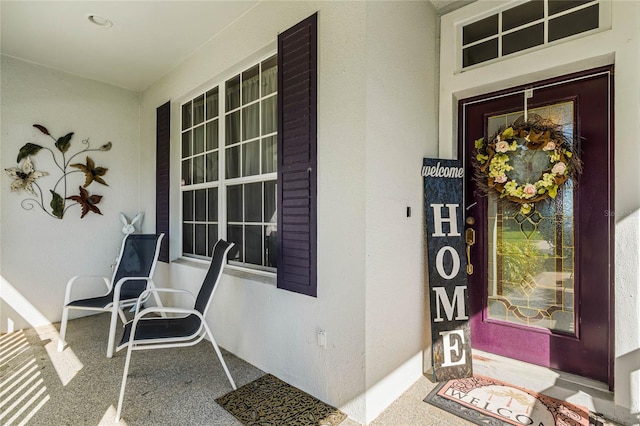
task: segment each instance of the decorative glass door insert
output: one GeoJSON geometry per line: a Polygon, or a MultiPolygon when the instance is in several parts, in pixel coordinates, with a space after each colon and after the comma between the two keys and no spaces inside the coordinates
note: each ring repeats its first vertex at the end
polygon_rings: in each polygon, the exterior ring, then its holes
{"type": "MultiPolygon", "coordinates": [[[[543,328],[562,333],[575,334],[574,259],[574,191],[570,179],[561,187],[555,199],[542,203],[535,203],[533,208],[527,215],[497,203],[496,196],[489,197],[487,214],[488,264],[487,319],[503,321],[518,325],[543,328]]],[[[569,101],[528,110],[529,118],[535,115],[559,125],[569,140],[573,141],[574,125],[574,101],[569,101]]],[[[523,163],[515,169],[522,175],[516,178],[520,181],[535,182],[549,164],[548,156],[540,150],[528,151],[524,152],[513,160],[523,163]]],[[[487,123],[489,135],[495,134],[500,127],[507,127],[523,115],[523,111],[490,116],[487,123]]]]}

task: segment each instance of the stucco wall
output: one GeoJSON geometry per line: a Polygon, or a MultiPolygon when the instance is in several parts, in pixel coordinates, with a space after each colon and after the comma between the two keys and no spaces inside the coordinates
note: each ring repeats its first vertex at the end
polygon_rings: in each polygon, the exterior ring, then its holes
{"type": "MultiPolygon", "coordinates": [[[[2,171],[1,200],[1,252],[2,298],[0,331],[5,332],[11,327],[18,329],[60,320],[66,282],[74,275],[83,274],[111,276],[110,267],[118,253],[122,236],[119,212],[124,212],[130,216],[138,210],[139,117],[138,94],[116,87],[2,56],[1,69],[1,150],[2,168],[15,167],[19,149],[29,141],[50,148],[60,156],[53,141],[31,125],[42,124],[56,137],[75,131],[66,159],[83,148],[81,140],[89,138],[92,149],[110,141],[114,144],[110,152],[93,152],[77,156],[71,163],[85,163],[88,154],[98,165],[109,169],[104,179],[110,186],[93,183],[87,188],[91,194],[104,195],[98,206],[103,216],[89,213],[81,220],[79,206],[70,207],[62,220],[52,218],[37,207],[27,212],[20,204],[29,194],[24,191],[11,193],[10,189],[11,179],[2,171]]],[[[47,171],[50,175],[36,180],[45,193],[44,204],[49,211],[50,193],[60,175],[48,152],[42,150],[32,158],[36,170],[47,171]]],[[[77,194],[79,185],[84,183],[84,177],[80,172],[69,175],[68,195],[77,194]]]]}
{"type": "Polygon", "coordinates": [[[429,347],[431,337],[425,334],[429,314],[425,311],[424,234],[424,197],[420,172],[423,157],[437,157],[437,16],[428,2],[370,2],[367,7],[367,66],[366,227],[366,335],[367,419],[372,420],[422,375],[422,350],[429,347]],[[411,216],[407,218],[407,207],[411,207],[411,216]]]}
{"type": "MultiPolygon", "coordinates": [[[[180,101],[194,89],[240,65],[257,52],[274,49],[278,34],[315,12],[319,11],[318,108],[318,297],[314,298],[276,289],[273,278],[255,277],[242,278],[235,274],[225,274],[208,318],[219,344],[240,357],[325,401],[340,407],[357,420],[364,421],[365,355],[365,192],[366,4],[358,2],[261,2],[165,77],[142,94],[141,115],[141,143],[144,152],[155,152],[155,108],[171,99],[174,119],[178,118],[180,101]],[[318,347],[316,336],[318,328],[327,331],[327,348],[318,347]]],[[[169,273],[175,286],[196,288],[204,272],[193,264],[171,264],[169,273]]],[[[173,257],[179,254],[177,185],[172,188],[172,225],[173,257]]],[[[153,155],[141,163],[142,188],[153,187],[155,177],[153,155]]],[[[176,121],[172,131],[173,182],[178,182],[179,129],[176,121]]],[[[146,212],[154,211],[154,194],[142,192],[146,212]]]]}
{"type": "Polygon", "coordinates": [[[637,249],[640,238],[640,167],[640,149],[638,143],[640,107],[640,28],[638,24],[640,17],[640,1],[617,1],[603,2],[603,6],[611,6],[611,29],[532,52],[523,54],[461,73],[454,73],[455,50],[454,25],[459,22],[466,22],[497,7],[503,6],[505,2],[481,1],[444,16],[441,23],[440,114],[439,118],[440,154],[443,158],[455,158],[456,142],[456,109],[458,100],[493,91],[609,64],[615,64],[614,91],[614,130],[615,204],[611,210],[599,213],[605,215],[615,215],[615,313],[615,385],[614,400],[618,406],[627,408],[637,415],[640,411],[640,290],[640,254],[637,249]]]}

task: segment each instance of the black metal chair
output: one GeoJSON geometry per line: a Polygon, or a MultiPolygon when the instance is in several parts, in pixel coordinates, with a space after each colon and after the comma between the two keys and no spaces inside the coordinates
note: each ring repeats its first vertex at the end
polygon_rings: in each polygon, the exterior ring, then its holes
{"type": "Polygon", "coordinates": [[[156,349],[191,346],[197,344],[207,336],[210,340],[234,391],[236,386],[209,327],[206,322],[205,317],[222,274],[228,253],[234,244],[219,239],[214,247],[212,259],[209,268],[197,297],[185,290],[161,288],[150,288],[142,293],[137,304],[134,319],[126,324],[121,341],[116,350],[118,351],[128,346],[123,376],[116,415],[116,423],[120,418],[131,355],[134,350],[156,349]],[[148,297],[158,293],[177,293],[190,295],[194,300],[194,305],[191,309],[171,307],[149,307],[141,310],[141,307],[148,297]],[[164,315],[168,314],[173,316],[162,317],[157,314],[164,315]]]}
{"type": "MultiPolygon", "coordinates": [[[[112,279],[110,280],[106,277],[84,276],[74,276],[67,282],[58,346],[58,352],[64,349],[69,309],[111,312],[111,318],[108,341],[107,357],[111,358],[113,354],[118,315],[123,323],[127,322],[123,309],[135,305],[140,295],[148,288],[154,288],[154,284],[152,279],[156,266],[163,234],[129,234],[123,240],[120,252],[112,279]],[[108,293],[95,297],[72,300],[72,291],[75,285],[82,282],[86,283],[88,279],[102,279],[107,288],[108,293]]],[[[156,303],[161,306],[160,298],[155,294],[156,303]]]]}

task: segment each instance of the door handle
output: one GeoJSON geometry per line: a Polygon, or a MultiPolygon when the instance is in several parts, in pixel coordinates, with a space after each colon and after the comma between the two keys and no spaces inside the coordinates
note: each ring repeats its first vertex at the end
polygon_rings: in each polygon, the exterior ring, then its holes
{"type": "Polygon", "coordinates": [[[468,228],[465,232],[466,249],[467,261],[467,274],[472,276],[473,272],[473,267],[470,256],[471,252],[471,246],[475,244],[475,230],[472,228],[468,228]]]}

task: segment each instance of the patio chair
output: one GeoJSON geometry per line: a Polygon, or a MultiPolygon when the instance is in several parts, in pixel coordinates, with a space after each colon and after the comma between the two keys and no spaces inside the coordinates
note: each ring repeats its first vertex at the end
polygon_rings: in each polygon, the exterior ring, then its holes
{"type": "Polygon", "coordinates": [[[137,350],[183,347],[195,345],[207,337],[210,341],[233,389],[236,390],[236,385],[224,361],[220,350],[205,319],[206,315],[221,276],[229,250],[235,245],[221,239],[215,244],[211,262],[197,297],[185,290],[164,288],[150,288],[142,293],[137,304],[134,319],[126,324],[121,341],[116,350],[118,351],[128,346],[116,416],[116,423],[120,418],[132,351],[137,350]],[[140,310],[141,306],[150,295],[158,293],[164,293],[185,294],[194,300],[193,308],[161,307],[150,307],[140,310]],[[158,314],[170,314],[170,317],[159,317],[158,314]]]}
{"type": "MultiPolygon", "coordinates": [[[[113,354],[118,315],[124,324],[128,321],[122,309],[135,305],[140,294],[148,288],[154,288],[154,284],[152,279],[159,254],[161,242],[165,234],[129,234],[123,240],[120,252],[111,281],[106,277],[74,276],[67,283],[57,351],[62,351],[64,347],[69,310],[73,309],[94,311],[111,312],[111,317],[107,350],[107,357],[111,358],[113,354]],[[107,293],[99,296],[72,300],[72,290],[77,283],[87,282],[87,278],[102,279],[107,288],[107,293]]],[[[159,297],[155,294],[156,303],[162,306],[159,297]]]]}

